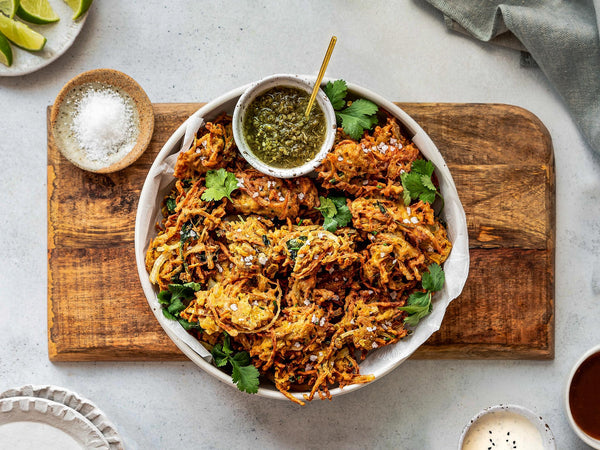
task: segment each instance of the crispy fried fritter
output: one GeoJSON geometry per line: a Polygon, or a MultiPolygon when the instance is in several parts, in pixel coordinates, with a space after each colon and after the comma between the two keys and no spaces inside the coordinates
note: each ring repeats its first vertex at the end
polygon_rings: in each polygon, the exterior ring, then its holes
{"type": "Polygon", "coordinates": [[[452,250],[444,227],[429,204],[418,201],[406,206],[403,201],[401,177],[421,155],[392,118],[357,142],[340,132],[334,148],[317,170],[317,178],[278,179],[263,174],[250,167],[236,154],[229,117],[222,117],[200,130],[191,148],[180,154],[175,169],[175,186],[163,203],[163,218],[146,254],[146,266],[152,282],[165,291],[171,283],[199,282],[201,288],[180,313],[180,318],[202,329],[193,333],[209,347],[221,342],[227,332],[235,349],[248,352],[254,366],[292,401],[303,404],[290,393],[295,390],[305,390],[305,399],[330,398],[330,387],[373,381],[373,376],[360,374],[358,361],[374,349],[397,342],[408,334],[404,321],[408,314],[401,309],[410,294],[419,290],[422,276],[432,262],[442,264],[452,250]],[[203,201],[206,171],[225,167],[235,174],[239,186],[229,196],[217,201],[203,201]],[[352,222],[332,232],[324,228],[320,197],[345,194],[352,222]]]}

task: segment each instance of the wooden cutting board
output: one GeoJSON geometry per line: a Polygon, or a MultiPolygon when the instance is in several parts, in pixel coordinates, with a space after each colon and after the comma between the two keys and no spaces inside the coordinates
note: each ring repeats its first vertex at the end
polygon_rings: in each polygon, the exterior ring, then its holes
{"type": "MultiPolygon", "coordinates": [[[[401,107],[419,122],[439,148],[450,168],[467,215],[471,252],[470,274],[462,295],[450,304],[441,328],[414,355],[418,358],[552,359],[554,355],[554,289],[555,183],[553,153],[550,137],[542,123],[528,111],[513,106],[494,104],[402,104],[401,107]]],[[[150,147],[136,163],[121,172],[103,175],[86,172],[70,164],[51,144],[48,148],[48,323],[49,357],[52,361],[129,360],[173,360],[186,359],[162,330],[148,306],[138,279],[134,253],[134,223],[139,194],[150,165],[167,139],[189,115],[202,104],[155,104],[155,131],[150,147]]]]}

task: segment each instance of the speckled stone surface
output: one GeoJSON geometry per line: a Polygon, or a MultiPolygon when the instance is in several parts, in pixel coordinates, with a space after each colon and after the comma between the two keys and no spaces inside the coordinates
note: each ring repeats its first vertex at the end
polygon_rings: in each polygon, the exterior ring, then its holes
{"type": "Polygon", "coordinates": [[[446,31],[440,14],[419,0],[384,2],[315,1],[301,2],[199,2],[191,0],[130,2],[103,0],[94,3],[82,33],[68,53],[41,71],[19,78],[0,78],[0,249],[0,391],[26,384],[53,384],[70,388],[96,403],[114,423],[129,449],[212,448],[359,448],[454,449],[464,424],[481,409],[497,403],[520,403],[543,416],[554,431],[559,449],[586,449],[570,429],[564,414],[563,393],[568,371],[582,353],[600,341],[600,161],[593,156],[559,98],[538,69],[521,69],[517,52],[488,46],[446,31]],[[49,363],[46,345],[46,111],[64,83],[77,74],[94,68],[111,67],[135,78],[154,102],[207,101],[233,88],[273,73],[316,73],[332,33],[339,38],[326,76],[343,77],[398,102],[497,102],[513,104],[529,109],[547,125],[554,143],[557,181],[556,280],[556,358],[552,361],[409,361],[372,385],[330,402],[316,401],[306,407],[240,394],[197,369],[192,363],[49,363]]]}

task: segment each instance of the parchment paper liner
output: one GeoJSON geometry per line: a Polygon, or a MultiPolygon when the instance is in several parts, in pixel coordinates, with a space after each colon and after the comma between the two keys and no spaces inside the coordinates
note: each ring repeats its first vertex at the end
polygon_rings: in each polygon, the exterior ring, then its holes
{"type": "MultiPolygon", "coordinates": [[[[452,252],[443,266],[446,280],[443,290],[434,295],[432,313],[420,322],[412,334],[398,343],[380,348],[368,356],[360,365],[361,374],[373,374],[379,379],[404,361],[439,328],[448,304],[461,293],[467,278],[469,267],[469,253],[466,217],[450,172],[441,154],[429,137],[412,118],[397,106],[373,92],[355,85],[348,84],[349,90],[357,96],[371,100],[395,116],[411,133],[412,139],[424,156],[434,164],[445,204],[442,216],[447,224],[448,236],[453,245],[452,252]]],[[[160,216],[160,203],[174,181],[172,174],[177,152],[182,148],[182,139],[186,133],[192,136],[203,121],[211,121],[223,112],[231,113],[238,98],[251,85],[247,85],[233,90],[207,104],[195,113],[174,133],[161,150],[150,170],[141,193],[136,220],[135,235],[136,259],[141,282],[150,306],[161,325],[177,346],[200,367],[222,381],[235,387],[230,376],[212,365],[210,353],[195,339],[188,334],[179,324],[164,317],[157,299],[155,287],[151,285],[145,267],[145,253],[151,240],[156,235],[154,227],[160,216]]],[[[271,398],[286,399],[273,385],[262,383],[258,395],[271,398]]],[[[330,390],[333,397],[361,388],[365,384],[358,384],[330,390]]],[[[302,393],[295,393],[296,398],[303,399],[302,393]]],[[[302,77],[314,83],[314,77],[302,77]]]]}

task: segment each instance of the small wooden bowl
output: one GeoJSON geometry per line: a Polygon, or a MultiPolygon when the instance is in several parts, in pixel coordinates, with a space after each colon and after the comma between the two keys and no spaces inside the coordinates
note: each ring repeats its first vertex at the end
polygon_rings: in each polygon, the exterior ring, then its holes
{"type": "Polygon", "coordinates": [[[70,80],[60,91],[51,109],[50,124],[51,129],[49,143],[55,147],[71,162],[82,169],[98,173],[108,173],[120,170],[130,165],[142,155],[150,143],[154,128],[154,115],[152,105],[147,95],[138,83],[126,74],[112,69],[96,69],[79,74],[70,80]],[[65,99],[73,89],[89,83],[98,83],[114,87],[129,95],[134,102],[139,121],[138,125],[139,133],[134,147],[120,159],[105,166],[100,167],[97,163],[80,156],[83,150],[79,149],[79,158],[72,149],[68,149],[66,145],[62,145],[63,140],[58,136],[57,127],[65,99]]]}

